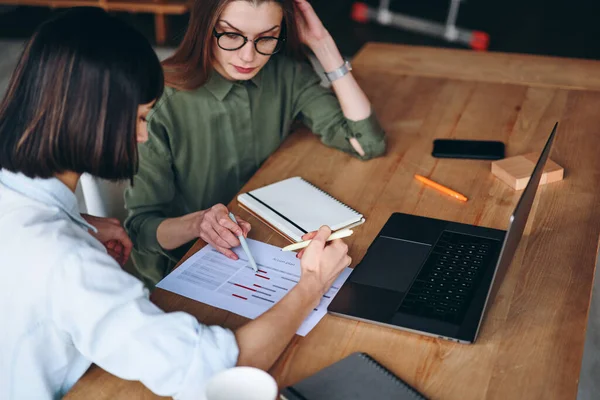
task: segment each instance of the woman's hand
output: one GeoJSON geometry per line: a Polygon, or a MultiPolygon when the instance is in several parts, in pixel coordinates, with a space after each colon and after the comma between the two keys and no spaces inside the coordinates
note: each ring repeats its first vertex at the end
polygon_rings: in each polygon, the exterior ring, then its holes
{"type": "Polygon", "coordinates": [[[90,234],[103,244],[106,248],[109,255],[115,259],[123,267],[129,258],[133,245],[128,235],[117,219],[113,218],[109,218],[97,217],[86,214],[81,214],[84,219],[98,230],[98,233],[90,232],[90,234]]]}
{"type": "Polygon", "coordinates": [[[232,221],[229,216],[229,211],[225,205],[221,204],[217,204],[211,208],[192,213],[176,218],[169,218],[162,221],[157,230],[157,239],[162,248],[166,250],[173,250],[193,240],[199,238],[211,245],[220,252],[233,260],[237,260],[238,256],[230,249],[241,245],[237,237],[242,235],[246,237],[251,228],[250,224],[236,215],[238,225],[232,221]]]}
{"type": "Polygon", "coordinates": [[[301,277],[298,285],[319,293],[317,300],[328,291],[331,286],[342,270],[350,265],[352,260],[348,255],[348,246],[342,240],[337,239],[330,242],[326,242],[332,231],[327,227],[323,225],[317,232],[313,232],[303,236],[303,240],[311,240],[309,246],[300,253],[301,263],[301,277]]]}
{"type": "Polygon", "coordinates": [[[350,265],[351,259],[347,254],[348,246],[340,240],[335,240],[327,243],[326,240],[331,233],[329,227],[321,227],[319,231],[304,236],[313,240],[305,250],[301,262],[301,276],[298,284],[288,291],[286,295],[268,310],[257,318],[237,329],[235,333],[239,349],[239,353],[237,365],[254,367],[269,370],[284,350],[300,325],[319,303],[324,295],[344,268],[350,265]]]}
{"type": "Polygon", "coordinates": [[[237,224],[230,219],[229,215],[229,211],[225,205],[221,204],[217,204],[209,209],[194,214],[195,218],[192,221],[192,228],[195,236],[200,238],[217,249],[220,252],[231,259],[236,260],[239,258],[231,249],[240,245],[238,236],[242,236],[246,237],[251,229],[251,225],[236,215],[237,224]]]}
{"type": "Polygon", "coordinates": [[[314,51],[321,43],[330,38],[330,35],[315,12],[312,6],[305,0],[294,0],[296,11],[296,22],[298,29],[300,40],[314,51]]]}

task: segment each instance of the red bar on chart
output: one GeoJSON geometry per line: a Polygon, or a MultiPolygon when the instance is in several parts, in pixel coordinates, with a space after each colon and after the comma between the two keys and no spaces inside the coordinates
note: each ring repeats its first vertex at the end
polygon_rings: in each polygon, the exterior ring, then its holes
{"type": "Polygon", "coordinates": [[[255,292],[256,292],[256,290],[252,288],[247,287],[243,285],[235,283],[233,283],[234,285],[239,287],[242,288],[255,292]]]}

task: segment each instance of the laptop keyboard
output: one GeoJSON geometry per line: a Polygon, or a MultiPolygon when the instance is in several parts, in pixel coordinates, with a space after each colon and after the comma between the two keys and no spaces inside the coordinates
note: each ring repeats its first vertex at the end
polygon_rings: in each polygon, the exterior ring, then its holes
{"type": "Polygon", "coordinates": [[[453,323],[461,323],[484,273],[490,262],[490,257],[497,253],[496,249],[501,243],[495,240],[446,231],[442,234],[409,290],[399,308],[401,312],[453,323]]]}

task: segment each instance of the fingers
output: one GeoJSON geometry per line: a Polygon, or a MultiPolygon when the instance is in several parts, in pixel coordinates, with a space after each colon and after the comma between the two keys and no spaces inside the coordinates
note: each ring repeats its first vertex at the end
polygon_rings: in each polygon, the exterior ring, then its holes
{"type": "Polygon", "coordinates": [[[124,229],[118,224],[119,228],[117,234],[116,233],[116,238],[120,243],[123,247],[124,256],[125,255],[127,259],[128,258],[130,254],[133,247],[133,244],[131,240],[124,229]]]}
{"type": "Polygon", "coordinates": [[[348,255],[348,251],[349,247],[342,239],[337,239],[330,242],[329,241],[329,245],[324,248],[323,253],[323,259],[329,260],[328,264],[330,267],[336,274],[344,268],[348,266],[351,261],[348,255]]]}
{"type": "MultiPolygon", "coordinates": [[[[240,245],[239,240],[236,238],[244,235],[244,228],[236,223],[230,218],[228,208],[221,204],[217,204],[211,208],[209,215],[205,217],[211,223],[212,227],[219,235],[223,239],[230,245],[226,246],[220,245],[226,247],[236,247],[240,245]]],[[[241,219],[237,221],[248,225],[245,227],[249,230],[249,224],[241,219]]]]}
{"type": "Polygon", "coordinates": [[[214,246],[216,250],[233,260],[238,260],[239,258],[232,250],[219,246],[214,246]]]}
{"type": "Polygon", "coordinates": [[[213,206],[212,206],[205,215],[205,219],[207,218],[214,221],[219,221],[223,219],[225,219],[230,220],[229,215],[228,217],[229,211],[223,204],[217,204],[213,206]]]}
{"type": "Polygon", "coordinates": [[[310,232],[302,236],[302,240],[306,241],[307,240],[312,240],[308,247],[301,250],[296,256],[297,258],[301,259],[308,248],[312,248],[313,249],[318,248],[322,249],[325,247],[327,239],[331,233],[330,227],[323,226],[317,231],[310,232]]]}
{"type": "Polygon", "coordinates": [[[107,253],[118,263],[122,266],[126,263],[127,259],[124,257],[122,252],[116,251],[112,249],[107,249],[107,253]]]}
{"type": "Polygon", "coordinates": [[[205,217],[206,220],[211,223],[212,227],[219,235],[223,239],[230,245],[222,247],[236,247],[240,245],[238,238],[240,236],[246,237],[251,229],[251,225],[246,221],[237,216],[235,216],[237,223],[230,218],[228,209],[223,204],[217,204],[211,208],[209,213],[205,217]]]}
{"type": "Polygon", "coordinates": [[[105,246],[109,255],[113,258],[122,266],[126,263],[129,258],[130,254],[130,249],[123,245],[120,241],[113,239],[105,243],[105,246]]]}
{"type": "Polygon", "coordinates": [[[133,247],[133,243],[121,225],[118,219],[114,218],[95,217],[82,214],[83,218],[97,228],[97,232],[90,232],[96,239],[103,243],[110,255],[122,265],[128,260],[133,247]]]}
{"type": "Polygon", "coordinates": [[[317,232],[316,234],[311,240],[309,247],[324,247],[327,239],[331,234],[331,230],[330,228],[326,226],[322,226],[317,232]]]}
{"type": "Polygon", "coordinates": [[[336,249],[338,251],[345,253],[347,253],[348,249],[348,245],[341,239],[336,239],[332,241],[331,240],[330,245],[331,247],[336,249]]]}
{"type": "Polygon", "coordinates": [[[237,238],[228,230],[222,227],[216,226],[217,230],[210,228],[206,232],[211,239],[213,243],[220,247],[229,248],[235,247],[239,246],[239,242],[237,238]]]}
{"type": "Polygon", "coordinates": [[[322,226],[316,233],[312,232],[302,237],[312,237],[310,244],[297,255],[297,258],[302,259],[302,263],[304,267],[311,269],[317,268],[326,244],[327,239],[331,233],[330,227],[322,226]]]}
{"type": "Polygon", "coordinates": [[[313,239],[316,236],[317,232],[318,231],[315,231],[307,233],[300,238],[304,241],[313,239]]]}
{"type": "Polygon", "coordinates": [[[348,250],[348,246],[342,239],[337,239],[330,242],[325,251],[330,254],[330,257],[337,261],[335,266],[340,266],[341,264],[340,270],[346,266],[346,262],[345,257],[347,257],[348,250]]]}
{"type": "MultiPolygon", "coordinates": [[[[206,216],[200,225],[200,230],[199,235],[201,238],[203,233],[209,238],[208,242],[215,245],[227,248],[239,246],[239,241],[230,230],[222,226],[214,217],[206,216]]],[[[236,224],[237,230],[241,230],[236,224]]]]}
{"type": "MultiPolygon", "coordinates": [[[[239,235],[235,235],[228,229],[227,229],[220,225],[216,225],[215,227],[214,225],[214,230],[218,235],[221,239],[227,243],[228,244],[223,247],[236,247],[240,245],[239,239],[236,237],[239,235]]],[[[242,229],[238,227],[237,229],[241,230],[242,229]]]]}
{"type": "Polygon", "coordinates": [[[242,236],[243,234],[243,230],[240,225],[239,225],[232,221],[228,215],[227,215],[219,217],[218,223],[221,227],[225,228],[230,231],[237,236],[242,236]]]}
{"type": "MultiPolygon", "coordinates": [[[[316,230],[315,232],[311,232],[304,235],[300,238],[304,241],[311,240],[316,234],[316,230]]],[[[300,259],[303,255],[306,248],[302,248],[296,255],[296,258],[300,259]]]]}
{"type": "Polygon", "coordinates": [[[235,252],[231,251],[229,246],[224,240],[220,238],[214,230],[212,234],[205,231],[200,234],[200,238],[217,249],[220,252],[229,258],[233,260],[238,260],[239,258],[235,252]]]}
{"type": "Polygon", "coordinates": [[[119,241],[125,248],[131,248],[133,245],[131,240],[125,231],[125,230],[121,228],[117,231],[115,235],[115,239],[119,241]]]}
{"type": "Polygon", "coordinates": [[[242,229],[245,237],[247,237],[247,236],[251,229],[251,224],[243,220],[236,216],[238,223],[242,229]]]}
{"type": "Polygon", "coordinates": [[[294,0],[295,5],[299,7],[300,9],[304,10],[313,7],[305,0],[294,0]]]}
{"type": "Polygon", "coordinates": [[[133,246],[127,247],[129,246],[125,246],[123,250],[123,256],[124,260],[123,263],[127,262],[130,256],[132,249],[133,246]]]}
{"type": "Polygon", "coordinates": [[[308,26],[312,27],[316,27],[318,23],[318,25],[322,25],[322,24],[312,6],[308,1],[304,0],[294,0],[294,4],[298,9],[304,18],[308,26]]]}
{"type": "Polygon", "coordinates": [[[235,215],[236,221],[237,219],[237,224],[230,218],[228,212],[225,216],[221,216],[218,221],[219,225],[229,230],[236,236],[242,236],[246,237],[248,233],[249,233],[251,229],[251,225],[247,222],[239,217],[240,216],[235,215]]]}
{"type": "Polygon", "coordinates": [[[325,293],[341,272],[345,268],[351,264],[352,260],[348,255],[348,246],[342,239],[337,239],[330,242],[326,245],[325,241],[332,231],[327,227],[321,227],[312,240],[310,245],[302,251],[298,253],[298,257],[301,258],[301,265],[302,271],[301,278],[310,285],[314,285],[320,292],[325,293]]]}
{"type": "Polygon", "coordinates": [[[344,262],[345,268],[350,266],[352,262],[352,258],[350,256],[346,255],[344,259],[344,262]]]}
{"type": "Polygon", "coordinates": [[[237,223],[230,218],[228,208],[222,204],[217,204],[212,207],[202,216],[202,220],[198,227],[198,236],[207,243],[211,245],[220,252],[233,260],[237,260],[238,256],[231,249],[231,248],[240,246],[239,236],[247,236],[251,229],[251,225],[246,221],[236,216],[237,223]]]}

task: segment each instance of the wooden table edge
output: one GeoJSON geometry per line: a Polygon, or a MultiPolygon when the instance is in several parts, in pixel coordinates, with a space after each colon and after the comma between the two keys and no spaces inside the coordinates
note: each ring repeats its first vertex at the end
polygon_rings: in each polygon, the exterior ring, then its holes
{"type": "Polygon", "coordinates": [[[561,88],[571,90],[600,90],[600,61],[513,53],[491,52],[477,52],[469,50],[416,46],[369,42],[362,47],[351,62],[356,70],[360,72],[365,69],[371,72],[384,71],[389,74],[464,80],[479,82],[522,85],[547,88],[561,88]]]}

